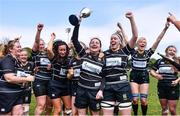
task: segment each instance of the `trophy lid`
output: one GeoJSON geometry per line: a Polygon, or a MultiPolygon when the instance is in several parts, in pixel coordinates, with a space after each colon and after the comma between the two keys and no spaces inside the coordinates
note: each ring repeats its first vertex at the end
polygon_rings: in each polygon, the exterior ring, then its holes
{"type": "Polygon", "coordinates": [[[73,25],[75,26],[79,24],[79,20],[77,16],[75,15],[70,15],[69,18],[69,22],[73,25]]]}

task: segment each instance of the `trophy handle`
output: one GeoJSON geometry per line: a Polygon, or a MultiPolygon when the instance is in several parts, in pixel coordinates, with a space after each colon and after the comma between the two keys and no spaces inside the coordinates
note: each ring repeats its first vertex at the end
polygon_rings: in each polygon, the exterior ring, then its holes
{"type": "Polygon", "coordinates": [[[92,11],[88,8],[86,7],[84,7],[80,12],[80,18],[85,18],[89,17],[92,11]]]}

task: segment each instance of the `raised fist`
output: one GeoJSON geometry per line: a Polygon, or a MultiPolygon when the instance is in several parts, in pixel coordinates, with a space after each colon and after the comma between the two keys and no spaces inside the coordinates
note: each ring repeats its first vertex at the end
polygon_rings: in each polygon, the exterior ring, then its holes
{"type": "Polygon", "coordinates": [[[54,40],[56,37],[55,33],[51,33],[51,38],[54,40]]]}
{"type": "Polygon", "coordinates": [[[168,14],[171,16],[167,17],[167,21],[172,23],[176,21],[176,19],[174,15],[170,13],[168,14]]]}
{"type": "Polygon", "coordinates": [[[131,19],[133,17],[133,13],[132,12],[128,12],[125,14],[126,18],[131,19]]]}
{"type": "Polygon", "coordinates": [[[37,26],[37,30],[40,31],[43,29],[44,25],[42,24],[38,24],[37,26]]]}

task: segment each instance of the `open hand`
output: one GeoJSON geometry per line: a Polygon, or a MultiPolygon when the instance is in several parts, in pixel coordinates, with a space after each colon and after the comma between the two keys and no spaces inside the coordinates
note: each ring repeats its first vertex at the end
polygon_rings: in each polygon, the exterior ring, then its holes
{"type": "Polygon", "coordinates": [[[103,99],[103,94],[102,90],[99,90],[96,95],[96,100],[103,99]]]}
{"type": "Polygon", "coordinates": [[[47,66],[47,70],[51,70],[51,64],[48,64],[47,66]]]}
{"type": "Polygon", "coordinates": [[[156,75],[156,76],[158,80],[162,80],[163,78],[163,76],[159,74],[156,75]]]}
{"type": "Polygon", "coordinates": [[[179,82],[179,80],[177,79],[173,81],[172,81],[171,85],[174,86],[176,86],[179,82]]]}

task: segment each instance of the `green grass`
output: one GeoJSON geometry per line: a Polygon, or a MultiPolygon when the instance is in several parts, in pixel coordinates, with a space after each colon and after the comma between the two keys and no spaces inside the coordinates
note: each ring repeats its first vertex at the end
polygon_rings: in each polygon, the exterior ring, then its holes
{"type": "MultiPolygon", "coordinates": [[[[159,101],[157,94],[157,80],[154,78],[150,77],[150,86],[149,90],[148,103],[148,113],[146,114],[151,115],[161,115],[161,109],[159,101]]],[[[34,114],[35,104],[35,99],[33,95],[32,97],[32,101],[30,105],[30,114],[32,115],[34,114]]],[[[180,103],[179,101],[177,110],[179,115],[180,115],[180,103]]],[[[139,114],[141,114],[141,109],[139,105],[139,114]]]]}

